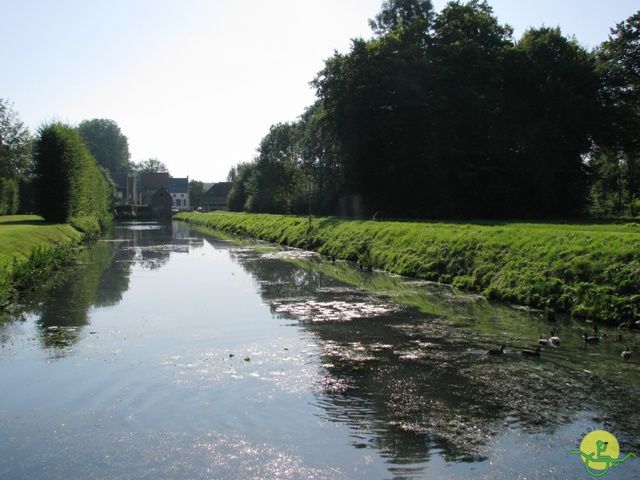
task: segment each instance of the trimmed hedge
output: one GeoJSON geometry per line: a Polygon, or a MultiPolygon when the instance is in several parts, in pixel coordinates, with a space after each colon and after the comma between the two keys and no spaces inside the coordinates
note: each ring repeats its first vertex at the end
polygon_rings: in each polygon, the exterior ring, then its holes
{"type": "Polygon", "coordinates": [[[100,168],[75,129],[60,123],[53,123],[40,129],[34,150],[34,158],[36,166],[36,188],[39,212],[48,222],[69,223],[89,234],[95,234],[104,229],[112,220],[113,186],[107,174],[100,168]]]}

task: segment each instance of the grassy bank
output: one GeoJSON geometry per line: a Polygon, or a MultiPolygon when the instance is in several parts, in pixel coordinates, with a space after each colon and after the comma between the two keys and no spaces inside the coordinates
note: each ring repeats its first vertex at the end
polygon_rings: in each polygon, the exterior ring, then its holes
{"type": "Polygon", "coordinates": [[[82,234],[72,227],[65,224],[48,224],[40,217],[33,215],[0,216],[0,307],[9,303],[19,291],[33,287],[46,280],[52,272],[71,262],[74,257],[73,247],[82,239],[82,234]]]}
{"type": "Polygon", "coordinates": [[[182,213],[177,215],[176,219],[210,227],[232,234],[252,237],[295,247],[312,249],[330,257],[354,261],[365,268],[377,268],[394,273],[451,284],[462,289],[481,293],[492,299],[569,313],[575,317],[603,321],[614,324],[630,324],[640,321],[640,225],[632,223],[619,225],[611,224],[470,223],[382,222],[342,220],[331,218],[314,218],[310,226],[307,217],[224,213],[182,213]]]}

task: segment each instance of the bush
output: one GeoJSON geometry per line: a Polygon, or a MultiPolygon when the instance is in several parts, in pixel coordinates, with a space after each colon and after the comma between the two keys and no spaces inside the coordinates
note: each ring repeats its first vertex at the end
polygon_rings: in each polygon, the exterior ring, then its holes
{"type": "Polygon", "coordinates": [[[0,178],[0,215],[12,215],[17,213],[19,204],[18,182],[14,179],[10,178],[0,178]]]}
{"type": "Polygon", "coordinates": [[[39,212],[49,222],[70,222],[72,218],[79,219],[76,223],[106,225],[112,217],[112,200],[113,196],[112,185],[104,171],[99,167],[76,131],[70,127],[57,122],[41,128],[34,150],[34,158],[36,166],[36,188],[39,212]]]}

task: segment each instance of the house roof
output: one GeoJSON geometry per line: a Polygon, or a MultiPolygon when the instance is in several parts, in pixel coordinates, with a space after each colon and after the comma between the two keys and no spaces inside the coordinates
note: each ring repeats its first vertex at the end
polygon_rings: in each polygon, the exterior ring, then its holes
{"type": "Polygon", "coordinates": [[[227,197],[230,191],[233,184],[232,182],[220,182],[213,185],[202,195],[206,198],[227,197]]]}
{"type": "Polygon", "coordinates": [[[168,189],[169,185],[169,173],[141,173],[140,176],[140,183],[142,190],[148,190],[162,188],[168,189]]]}
{"type": "Polygon", "coordinates": [[[110,173],[111,177],[119,190],[127,190],[127,184],[129,175],[126,173],[110,173]]]}
{"type": "Polygon", "coordinates": [[[188,177],[184,178],[169,178],[169,187],[168,189],[170,193],[189,193],[189,186],[188,177]]]}
{"type": "Polygon", "coordinates": [[[161,187],[155,191],[151,196],[152,199],[158,197],[169,196],[169,192],[165,189],[162,187],[161,187]]]}

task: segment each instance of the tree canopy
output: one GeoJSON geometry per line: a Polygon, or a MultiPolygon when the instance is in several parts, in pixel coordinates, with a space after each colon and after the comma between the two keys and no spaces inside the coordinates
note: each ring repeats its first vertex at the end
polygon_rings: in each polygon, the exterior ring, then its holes
{"type": "Polygon", "coordinates": [[[559,28],[531,28],[515,40],[511,26],[500,23],[485,0],[451,1],[436,13],[430,0],[385,0],[379,13],[369,22],[374,34],[371,39],[353,39],[347,52],[334,52],[311,83],[318,99],[295,122],[273,125],[260,143],[256,157],[233,170],[230,208],[262,212],[305,213],[310,202],[314,213],[436,218],[575,218],[586,214],[611,215],[640,214],[640,11],[615,27],[607,41],[594,51],[587,51],[576,39],[564,36],[559,28]]]}
{"type": "Polygon", "coordinates": [[[150,158],[137,163],[132,163],[131,166],[132,171],[136,173],[168,173],[169,171],[167,166],[156,158],[150,158]]]}
{"type": "Polygon", "coordinates": [[[28,129],[20,119],[17,113],[13,110],[12,106],[7,100],[0,98],[0,177],[14,177],[26,173],[30,169],[31,159],[31,155],[32,137],[28,129]]]}
{"type": "Polygon", "coordinates": [[[189,180],[189,203],[192,208],[196,208],[202,206],[202,201],[204,185],[203,182],[195,180],[189,180]]]}
{"type": "Polygon", "coordinates": [[[130,171],[130,167],[129,162],[130,156],[127,137],[123,134],[115,121],[108,119],[93,119],[82,121],[77,128],[80,135],[91,153],[98,163],[105,168],[111,173],[124,173],[130,171]]]}
{"type": "Polygon", "coordinates": [[[593,212],[597,214],[605,214],[609,213],[635,215],[640,213],[640,133],[640,10],[633,15],[613,28],[609,37],[596,51],[597,68],[601,78],[600,89],[601,111],[599,128],[595,137],[596,145],[590,163],[592,181],[591,192],[593,212]]]}
{"type": "Polygon", "coordinates": [[[32,143],[32,137],[29,131],[7,100],[0,98],[0,215],[13,214],[17,212],[19,204],[19,182],[32,171],[32,159],[31,155],[32,143]]]}

